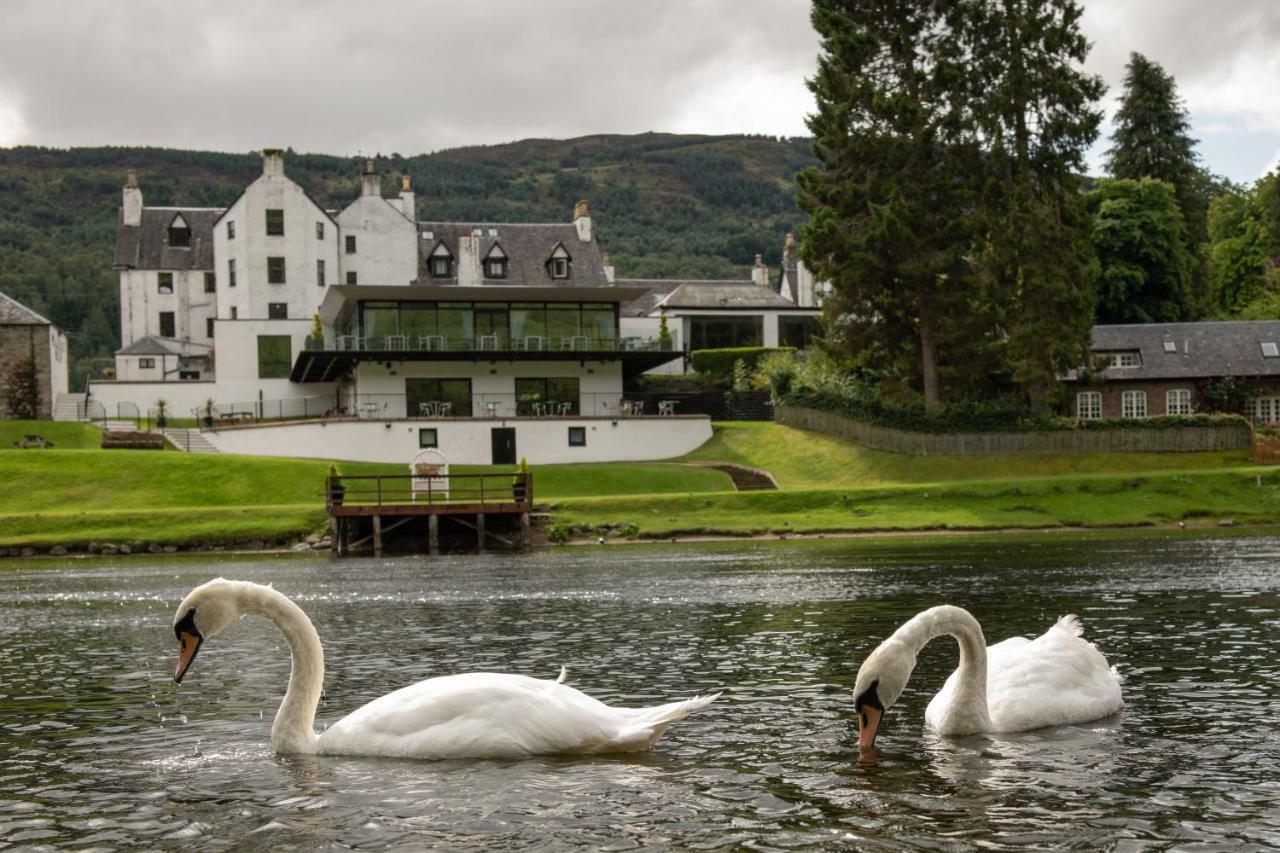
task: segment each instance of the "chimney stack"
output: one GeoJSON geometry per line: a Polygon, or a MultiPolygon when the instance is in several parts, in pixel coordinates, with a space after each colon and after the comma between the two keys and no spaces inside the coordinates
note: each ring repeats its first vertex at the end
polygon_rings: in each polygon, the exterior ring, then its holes
{"type": "Polygon", "coordinates": [[[141,222],[141,216],[143,205],[143,196],[138,184],[135,170],[129,169],[127,173],[126,183],[122,193],[122,224],[126,226],[139,226],[141,222]]]}
{"type": "Polygon", "coordinates": [[[381,192],[380,176],[375,173],[373,160],[369,158],[366,162],[364,170],[361,176],[361,196],[380,196],[381,192]]]}
{"type": "Polygon", "coordinates": [[[584,199],[579,201],[575,206],[573,214],[573,222],[577,229],[579,240],[583,242],[591,242],[592,238],[592,224],[589,212],[588,202],[584,199]]]}
{"type": "Polygon", "coordinates": [[[284,177],[284,152],[280,149],[263,149],[262,155],[263,163],[263,175],[269,177],[284,177]]]}
{"type": "Polygon", "coordinates": [[[410,178],[406,175],[402,175],[402,188],[400,194],[400,206],[403,214],[411,221],[416,223],[416,200],[415,195],[410,185],[410,178]]]}
{"type": "Polygon", "coordinates": [[[769,284],[769,277],[768,268],[763,262],[761,254],[756,254],[754,266],[752,272],[752,280],[754,284],[767,287],[769,284]]]}
{"type": "Polygon", "coordinates": [[[602,266],[606,281],[612,284],[615,282],[615,269],[607,252],[602,252],[602,266]]]}

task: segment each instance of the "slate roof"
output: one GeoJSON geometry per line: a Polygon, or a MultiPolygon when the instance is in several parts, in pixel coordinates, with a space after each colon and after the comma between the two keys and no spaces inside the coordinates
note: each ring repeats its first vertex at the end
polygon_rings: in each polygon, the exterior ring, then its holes
{"type": "Polygon", "coordinates": [[[659,302],[670,309],[777,309],[806,310],[775,292],[771,287],[758,285],[753,282],[727,281],[688,281],[682,283],[659,302]]]}
{"type": "Polygon", "coordinates": [[[121,348],[116,351],[116,355],[183,355],[184,349],[180,342],[153,336],[144,336],[121,348]]]}
{"type": "Polygon", "coordinates": [[[119,225],[115,261],[117,267],[154,270],[214,270],[213,226],[222,213],[223,209],[157,208],[143,207],[140,226],[119,225]],[[170,248],[167,242],[169,223],[180,213],[191,229],[190,248],[170,248]]]}
{"type": "MultiPolygon", "coordinates": [[[[1108,368],[1094,373],[1094,377],[1110,381],[1204,378],[1226,376],[1280,376],[1280,357],[1264,358],[1261,345],[1264,341],[1280,344],[1280,320],[1263,321],[1226,321],[1158,324],[1098,325],[1093,327],[1091,350],[1096,353],[1139,350],[1142,364],[1138,368],[1108,368]],[[1174,345],[1176,352],[1165,351],[1166,340],[1174,345]]],[[[1068,381],[1079,378],[1079,371],[1073,371],[1065,377],[1068,381]]]]}
{"type": "MultiPolygon", "coordinates": [[[[520,286],[599,287],[611,285],[604,273],[602,254],[596,240],[586,243],[579,240],[576,226],[572,223],[533,224],[521,223],[467,223],[419,222],[419,256],[424,263],[438,242],[442,242],[448,249],[456,263],[460,256],[459,246],[462,239],[477,230],[481,233],[478,242],[479,256],[482,262],[496,242],[500,244],[508,259],[508,278],[494,283],[520,286]],[[572,259],[569,279],[552,279],[545,263],[557,245],[562,243],[572,259]]],[[[433,279],[424,271],[421,278],[424,283],[446,284],[457,279],[433,279]]]]}
{"type": "Polygon", "coordinates": [[[51,321],[38,314],[0,291],[0,325],[52,325],[51,321]]]}

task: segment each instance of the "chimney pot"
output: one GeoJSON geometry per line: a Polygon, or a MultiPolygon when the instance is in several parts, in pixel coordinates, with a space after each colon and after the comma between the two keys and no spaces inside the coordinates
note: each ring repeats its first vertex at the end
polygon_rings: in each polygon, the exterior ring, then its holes
{"type": "Polygon", "coordinates": [[[402,191],[406,191],[406,192],[410,190],[410,178],[406,175],[402,175],[402,191]]]}
{"type": "Polygon", "coordinates": [[[283,176],[284,172],[284,152],[280,149],[270,149],[264,148],[262,153],[263,163],[263,174],[269,176],[283,176]]]}
{"type": "Polygon", "coordinates": [[[136,170],[132,169],[128,169],[127,172],[126,187],[131,188],[136,188],[138,187],[136,170]]]}
{"type": "Polygon", "coordinates": [[[573,217],[575,221],[580,218],[589,216],[589,208],[587,200],[584,199],[577,202],[574,209],[573,217]]]}
{"type": "Polygon", "coordinates": [[[755,256],[754,267],[758,268],[763,266],[762,254],[758,253],[755,256]]]}

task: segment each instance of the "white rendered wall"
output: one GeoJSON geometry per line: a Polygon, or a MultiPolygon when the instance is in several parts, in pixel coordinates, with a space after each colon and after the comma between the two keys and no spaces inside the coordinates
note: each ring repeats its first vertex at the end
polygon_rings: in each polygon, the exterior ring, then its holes
{"type": "Polygon", "coordinates": [[[341,275],[334,280],[344,284],[348,272],[355,272],[357,284],[408,285],[418,276],[418,236],[416,226],[395,206],[378,195],[362,195],[337,216],[341,234],[339,249],[341,256],[341,275]],[[356,238],[356,253],[346,254],[345,244],[348,234],[356,238]]]}
{"type": "Polygon", "coordinates": [[[310,200],[299,186],[283,175],[263,175],[253,182],[214,226],[214,250],[219,319],[231,319],[233,306],[238,320],[265,319],[268,315],[268,303],[285,302],[289,319],[311,319],[328,289],[318,285],[316,260],[325,260],[326,286],[339,282],[338,229],[330,218],[310,200]],[[267,257],[285,257],[285,284],[268,284],[267,257]],[[268,236],[266,232],[266,212],[269,208],[284,210],[284,235],[268,236]],[[228,261],[236,260],[236,288],[229,287],[228,261]],[[235,239],[228,239],[227,224],[235,222],[235,239]],[[323,239],[316,237],[316,222],[323,226],[323,239]]]}
{"type": "Polygon", "coordinates": [[[452,464],[486,465],[492,463],[492,428],[516,428],[516,456],[536,465],[569,463],[664,460],[691,452],[713,436],[710,419],[703,416],[676,416],[672,417],[551,419],[521,418],[461,421],[439,420],[344,420],[256,426],[206,431],[202,434],[223,453],[408,464],[419,449],[419,429],[436,429],[439,448],[452,464]],[[568,446],[568,427],[580,426],[586,429],[586,447],[568,446]]]}
{"type": "Polygon", "coordinates": [[[166,375],[170,375],[173,381],[177,381],[177,373],[179,358],[176,354],[159,354],[146,356],[132,355],[119,355],[115,357],[116,374],[115,378],[117,382],[166,382],[166,375]],[[153,366],[149,368],[141,366],[144,359],[149,360],[153,366]]]}
{"type": "Polygon", "coordinates": [[[135,412],[118,408],[120,404],[130,404],[138,409],[136,414],[145,415],[149,409],[155,409],[158,400],[165,399],[168,412],[174,417],[192,417],[195,409],[203,407],[206,400],[214,396],[215,382],[206,380],[155,382],[105,381],[93,380],[90,386],[90,401],[103,405],[109,417],[132,417],[135,412]]]}
{"type": "Polygon", "coordinates": [[[123,347],[147,335],[160,336],[159,316],[161,312],[173,312],[175,316],[174,338],[202,343],[212,343],[213,339],[207,335],[206,319],[217,314],[216,293],[204,293],[204,270],[171,271],[173,278],[173,293],[159,293],[159,270],[122,270],[120,274],[121,340],[123,347]]]}
{"type": "Polygon", "coordinates": [[[295,383],[286,378],[258,378],[258,335],[289,335],[291,339],[291,366],[303,348],[311,327],[311,320],[260,320],[220,320],[216,322],[217,346],[217,386],[214,398],[218,404],[243,404],[261,400],[273,400],[332,395],[334,391],[334,383],[295,383]]]}

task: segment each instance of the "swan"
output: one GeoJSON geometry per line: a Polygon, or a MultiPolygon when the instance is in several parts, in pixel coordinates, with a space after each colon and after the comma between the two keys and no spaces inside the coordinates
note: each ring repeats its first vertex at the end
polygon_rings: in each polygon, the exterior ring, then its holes
{"type": "Polygon", "coordinates": [[[859,669],[854,690],[861,752],[872,750],[884,714],[898,700],[916,665],[916,655],[929,641],[945,634],[957,638],[960,663],[926,708],[925,724],[944,736],[1025,731],[1049,726],[1086,722],[1114,714],[1123,707],[1120,676],[1093,644],[1083,639],[1083,627],[1076,615],[1065,616],[1034,641],[1016,636],[987,648],[980,623],[966,609],[946,604],[923,611],[908,621],[871,653],[859,669]]]}
{"type": "Polygon", "coordinates": [[[173,679],[180,684],[205,641],[220,633],[241,615],[258,615],[270,620],[285,635],[293,659],[288,687],[272,727],[272,746],[277,753],[330,754],[433,759],[458,758],[517,758],[545,754],[594,754],[642,751],[652,746],[671,723],[713,702],[720,693],[652,707],[629,709],[611,707],[563,683],[565,671],[554,681],[510,674],[472,673],[431,678],[390,693],[364,705],[316,736],[312,726],[324,678],[323,649],[313,623],[293,601],[267,585],[216,578],[194,589],[179,605],[173,626],[180,648],[173,679]]]}

